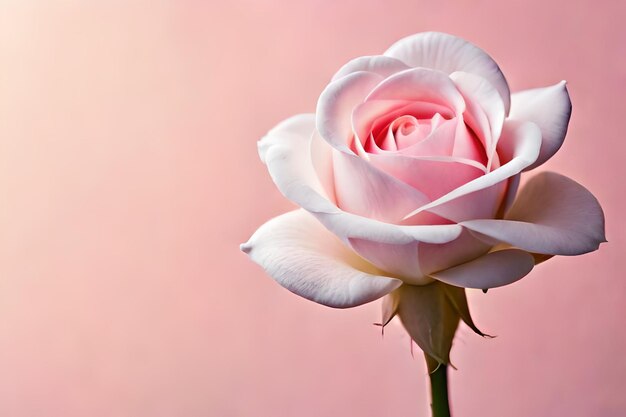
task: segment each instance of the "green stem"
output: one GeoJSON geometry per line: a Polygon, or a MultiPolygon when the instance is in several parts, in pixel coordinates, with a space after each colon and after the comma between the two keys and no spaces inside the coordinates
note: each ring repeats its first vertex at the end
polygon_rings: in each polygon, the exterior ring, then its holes
{"type": "Polygon", "coordinates": [[[437,368],[433,371],[429,372],[431,391],[431,396],[432,400],[431,405],[432,413],[432,417],[451,417],[448,396],[448,390],[447,367],[445,364],[441,364],[432,366],[432,359],[427,356],[426,359],[430,369],[437,368]]]}

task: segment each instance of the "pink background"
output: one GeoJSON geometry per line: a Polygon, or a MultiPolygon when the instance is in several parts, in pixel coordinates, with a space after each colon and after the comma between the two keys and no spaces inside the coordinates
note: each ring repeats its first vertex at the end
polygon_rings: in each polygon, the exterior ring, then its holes
{"type": "Polygon", "coordinates": [[[237,1],[225,2],[85,2],[2,1],[0,13],[0,416],[299,416],[427,416],[426,373],[421,357],[411,358],[408,337],[396,326],[383,338],[371,323],[379,319],[379,303],[345,311],[328,309],[291,295],[272,281],[237,248],[264,221],[291,208],[274,187],[256,154],[255,141],[278,121],[295,113],[313,110],[319,94],[334,71],[351,57],[379,53],[402,36],[429,29],[459,34],[483,47],[499,62],[514,91],[567,79],[575,108],[567,141],[545,168],[565,173],[591,189],[605,207],[608,241],[598,252],[581,257],[552,259],[519,283],[487,293],[469,293],[476,322],[497,339],[484,340],[461,327],[451,356],[459,369],[450,376],[455,416],[617,416],[626,414],[626,331],[625,230],[626,194],[624,189],[626,145],[622,129],[626,112],[626,3],[622,1],[492,1],[478,0],[294,2],[237,1]]]}

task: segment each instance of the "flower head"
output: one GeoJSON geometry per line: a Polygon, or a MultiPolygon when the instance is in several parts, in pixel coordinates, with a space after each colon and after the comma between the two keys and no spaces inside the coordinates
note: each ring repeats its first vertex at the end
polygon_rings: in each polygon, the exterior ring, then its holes
{"type": "Polygon", "coordinates": [[[534,175],[518,193],[521,175],[546,162],[562,145],[570,118],[571,104],[565,82],[511,94],[505,77],[491,57],[471,43],[450,35],[431,32],[410,36],[395,43],[382,55],[356,58],[340,68],[318,99],[316,114],[299,114],[277,125],[259,143],[260,156],[281,193],[302,208],[278,217],[263,225],[242,248],[279,283],[296,294],[330,307],[352,307],[387,295],[385,322],[397,313],[414,340],[437,361],[447,363],[453,334],[460,319],[472,326],[463,288],[487,289],[513,283],[528,274],[538,262],[554,255],[577,255],[596,250],[604,238],[604,217],[598,201],[582,186],[560,174],[545,172],[534,175]],[[431,337],[435,328],[441,340],[431,337]]]}

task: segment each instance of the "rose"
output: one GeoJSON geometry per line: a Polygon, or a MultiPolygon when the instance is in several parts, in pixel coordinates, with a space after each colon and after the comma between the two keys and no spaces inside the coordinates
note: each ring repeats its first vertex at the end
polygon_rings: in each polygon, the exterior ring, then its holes
{"type": "Polygon", "coordinates": [[[571,104],[565,82],[512,94],[498,65],[481,49],[459,38],[441,33],[422,33],[400,40],[382,55],[355,58],[340,69],[319,97],[316,114],[297,115],[277,125],[259,143],[259,153],[279,191],[302,208],[265,223],[241,248],[282,286],[308,299],[333,307],[352,307],[391,294],[384,304],[383,325],[397,313],[415,341],[441,363],[445,361],[459,317],[473,327],[462,288],[486,289],[509,284],[528,274],[535,264],[554,255],[577,255],[594,250],[605,240],[603,211],[592,194],[576,182],[559,174],[544,172],[532,177],[519,193],[520,175],[544,163],[562,146],[571,113],[571,104]],[[429,327],[443,325],[445,335],[434,341],[429,327]]]}
{"type": "MultiPolygon", "coordinates": [[[[410,324],[416,312],[401,305],[431,304],[435,322],[448,314],[472,324],[461,288],[491,288],[509,284],[528,274],[536,263],[554,255],[576,255],[595,250],[605,240],[603,211],[593,195],[576,182],[559,174],[544,172],[532,177],[519,193],[520,175],[544,163],[562,146],[572,109],[565,82],[510,95],[508,84],[497,64],[481,49],[459,38],[441,33],[422,33],[400,40],[382,55],[355,58],[340,69],[319,97],[316,114],[297,115],[277,125],[259,143],[259,153],[279,191],[302,208],[278,217],[263,225],[241,248],[273,278],[295,294],[331,307],[351,307],[374,300],[394,291],[386,304],[385,323],[398,311],[406,328],[421,346],[429,344],[418,324],[410,324]],[[419,287],[436,282],[450,284],[429,286],[429,295],[419,287]]],[[[441,362],[446,362],[451,336],[424,349],[441,362]]]]}

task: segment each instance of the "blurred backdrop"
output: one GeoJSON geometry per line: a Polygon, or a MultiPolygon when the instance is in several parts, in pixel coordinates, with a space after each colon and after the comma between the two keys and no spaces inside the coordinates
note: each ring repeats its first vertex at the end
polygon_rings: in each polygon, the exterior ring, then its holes
{"type": "Polygon", "coordinates": [[[192,417],[209,416],[388,417],[428,415],[427,378],[422,356],[411,357],[408,338],[399,327],[391,327],[384,338],[372,323],[380,319],[378,302],[344,312],[323,307],[287,293],[237,249],[263,221],[292,208],[278,193],[257,156],[255,141],[277,122],[295,113],[313,111],[319,94],[335,70],[352,57],[380,53],[402,36],[425,30],[447,31],[472,41],[488,51],[502,67],[513,91],[567,80],[574,107],[569,134],[561,151],[541,169],[558,170],[587,186],[606,209],[608,241],[598,252],[575,258],[557,258],[539,266],[528,278],[508,287],[469,295],[476,322],[496,339],[482,339],[461,326],[452,353],[451,394],[455,416],[620,416],[626,414],[626,332],[625,229],[626,197],[624,187],[626,147],[623,126],[626,109],[626,2],[618,0],[543,1],[430,0],[272,1],[19,1],[0,0],[0,416],[117,416],[192,417]]]}

